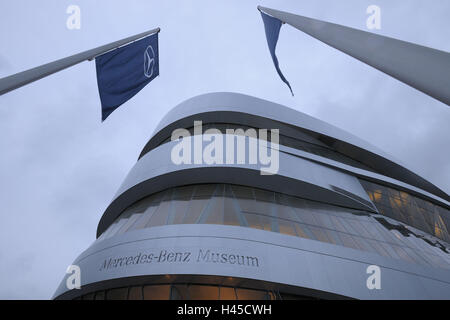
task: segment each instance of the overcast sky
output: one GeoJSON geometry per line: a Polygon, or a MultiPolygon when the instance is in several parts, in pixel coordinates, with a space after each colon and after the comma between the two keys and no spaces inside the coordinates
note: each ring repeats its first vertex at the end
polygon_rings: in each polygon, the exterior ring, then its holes
{"type": "Polygon", "coordinates": [[[160,26],[160,76],[102,123],[94,62],[85,62],[0,97],[0,299],[46,299],[51,297],[62,278],[68,265],[95,240],[97,223],[159,121],[175,105],[195,95],[217,91],[239,92],[280,103],[328,122],[361,137],[399,159],[411,169],[449,193],[450,189],[450,107],[445,105],[310,37],[287,25],[282,27],[277,49],[280,66],[296,95],[292,97],[274,69],[266,43],[262,21],[256,6],[261,5],[366,30],[366,7],[374,3],[381,7],[381,28],[377,33],[450,52],[450,2],[446,0],[348,0],[236,1],[52,0],[1,0],[0,5],[0,78],[7,75],[160,26]],[[66,9],[72,3],[81,7],[81,30],[68,30],[66,9]]]}

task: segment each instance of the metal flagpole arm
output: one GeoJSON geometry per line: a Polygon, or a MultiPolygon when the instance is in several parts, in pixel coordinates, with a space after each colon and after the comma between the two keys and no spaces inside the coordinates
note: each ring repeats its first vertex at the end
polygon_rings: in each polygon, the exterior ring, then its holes
{"type": "Polygon", "coordinates": [[[336,24],[276,10],[258,6],[258,10],[270,15],[323,42],[328,45],[345,53],[432,97],[450,106],[450,53],[404,41],[336,24]]]}
{"type": "MultiPolygon", "coordinates": [[[[268,14],[269,13],[264,11],[261,9],[266,9],[266,8],[259,5],[258,4],[257,9],[262,13],[268,14]]],[[[276,19],[280,20],[282,24],[283,24],[287,23],[285,22],[279,18],[276,19]]]]}
{"type": "Polygon", "coordinates": [[[52,74],[67,68],[84,61],[90,60],[109,51],[152,34],[160,32],[160,28],[156,28],[151,30],[132,36],[92,49],[64,58],[21,72],[0,79],[0,95],[1,95],[52,74]]]}

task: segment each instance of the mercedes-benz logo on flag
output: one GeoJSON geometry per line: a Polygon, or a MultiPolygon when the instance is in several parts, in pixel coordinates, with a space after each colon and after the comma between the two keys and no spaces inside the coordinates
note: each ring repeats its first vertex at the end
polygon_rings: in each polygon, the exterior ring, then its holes
{"type": "Polygon", "coordinates": [[[151,78],[153,74],[153,71],[155,63],[155,53],[152,46],[150,44],[146,49],[144,53],[144,74],[147,78],[151,78]]]}

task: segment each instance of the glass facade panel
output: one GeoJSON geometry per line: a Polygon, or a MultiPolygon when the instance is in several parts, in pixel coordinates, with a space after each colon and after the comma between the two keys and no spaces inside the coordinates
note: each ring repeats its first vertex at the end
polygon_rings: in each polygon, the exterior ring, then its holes
{"type": "Polygon", "coordinates": [[[114,235],[139,229],[169,224],[222,224],[240,226],[280,233],[370,252],[383,256],[423,265],[430,265],[442,268],[450,269],[450,245],[440,239],[448,237],[445,209],[436,206],[402,192],[389,190],[385,192],[382,187],[374,185],[373,190],[368,193],[383,215],[339,207],[290,196],[270,191],[235,185],[208,184],[194,185],[169,189],[143,199],[129,208],[103,233],[99,239],[107,239],[114,235]],[[425,223],[432,230],[431,234],[426,233],[419,227],[425,223]],[[408,220],[413,226],[403,224],[401,219],[408,220]],[[412,206],[413,215],[407,206],[412,206]]]}
{"type": "Polygon", "coordinates": [[[95,293],[89,293],[91,294],[87,294],[82,297],[82,300],[94,300],[95,293]]]}
{"type": "Polygon", "coordinates": [[[330,243],[331,242],[328,238],[326,234],[322,228],[315,227],[313,226],[309,226],[309,228],[312,232],[314,235],[315,239],[320,240],[318,241],[326,242],[330,243]]]}
{"type": "Polygon", "coordinates": [[[195,285],[190,285],[189,288],[189,293],[190,299],[195,300],[218,300],[219,298],[219,287],[215,286],[195,285]]]}
{"type": "Polygon", "coordinates": [[[128,288],[115,288],[117,289],[112,289],[107,291],[106,294],[106,299],[109,300],[126,300],[128,296],[128,288]]]}
{"type": "Polygon", "coordinates": [[[271,231],[274,229],[273,224],[273,218],[267,216],[261,215],[260,216],[260,221],[262,229],[267,231],[271,231]]]}
{"type": "Polygon", "coordinates": [[[105,298],[105,292],[103,291],[97,291],[95,294],[95,300],[104,300],[105,298]]]}
{"type": "Polygon", "coordinates": [[[195,198],[191,200],[189,207],[189,214],[185,214],[185,216],[183,222],[185,224],[193,224],[197,223],[202,213],[205,209],[208,203],[209,199],[207,199],[195,198]]]}
{"type": "Polygon", "coordinates": [[[190,283],[163,283],[165,284],[137,285],[127,288],[115,288],[88,293],[73,299],[76,300],[90,300],[94,299],[99,300],[143,300],[214,300],[266,300],[291,299],[317,299],[308,296],[289,294],[283,292],[264,289],[254,289],[232,286],[226,286],[214,284],[190,283]]]}
{"type": "Polygon", "coordinates": [[[172,201],[170,201],[170,196],[172,192],[168,192],[166,195],[165,199],[161,202],[159,206],[153,214],[148,224],[147,223],[147,227],[153,227],[157,226],[166,225],[168,220],[168,216],[171,209],[172,201]]]}
{"type": "Polygon", "coordinates": [[[224,220],[223,224],[226,225],[232,225],[237,226],[241,225],[241,223],[239,219],[239,214],[237,209],[237,205],[232,197],[225,197],[224,200],[224,212],[227,214],[224,214],[224,220]]]}
{"type": "Polygon", "coordinates": [[[344,246],[355,249],[359,249],[359,248],[352,236],[348,234],[344,233],[339,233],[339,236],[344,246]]]}
{"type": "Polygon", "coordinates": [[[266,291],[254,290],[237,288],[236,291],[237,299],[242,300],[268,300],[268,295],[266,291]]]}
{"type": "Polygon", "coordinates": [[[128,300],[142,300],[143,298],[143,288],[140,286],[136,286],[134,287],[130,287],[129,290],[128,300]]]}
{"type": "Polygon", "coordinates": [[[411,195],[405,192],[360,179],[361,184],[364,188],[372,201],[380,212],[384,215],[414,227],[425,232],[433,235],[447,242],[450,242],[450,235],[448,231],[450,228],[450,210],[439,206],[427,201],[411,195]]]}
{"type": "Polygon", "coordinates": [[[294,227],[294,223],[292,222],[286,221],[288,220],[279,219],[278,222],[279,233],[295,236],[297,235],[295,230],[294,227]]]}
{"type": "Polygon", "coordinates": [[[152,285],[150,286],[145,286],[143,287],[143,291],[144,299],[147,300],[168,300],[170,296],[170,285],[152,285]]]}
{"type": "Polygon", "coordinates": [[[189,292],[189,288],[187,284],[175,284],[177,285],[172,285],[170,295],[170,299],[173,300],[190,300],[191,298],[189,292]]]}
{"type": "Polygon", "coordinates": [[[155,213],[159,206],[159,203],[157,204],[154,203],[150,205],[142,216],[142,217],[137,220],[136,223],[130,228],[133,229],[133,228],[138,229],[145,228],[149,223],[149,222],[153,215],[155,213]]]}
{"type": "Polygon", "coordinates": [[[251,213],[245,213],[244,216],[247,222],[247,226],[251,228],[262,229],[264,229],[263,228],[260,222],[260,215],[255,214],[251,213]]]}
{"type": "Polygon", "coordinates": [[[224,197],[222,196],[216,196],[212,197],[208,205],[207,211],[204,212],[204,217],[201,217],[204,219],[204,223],[209,224],[223,224],[224,216],[224,197]]]}
{"type": "Polygon", "coordinates": [[[235,289],[230,287],[220,287],[220,300],[235,300],[237,299],[235,291],[235,289]]]}

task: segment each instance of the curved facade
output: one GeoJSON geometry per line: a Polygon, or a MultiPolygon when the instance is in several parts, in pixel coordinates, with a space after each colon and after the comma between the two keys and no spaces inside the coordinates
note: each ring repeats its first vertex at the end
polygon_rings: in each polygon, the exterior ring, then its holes
{"type": "Polygon", "coordinates": [[[55,299],[339,299],[450,299],[450,207],[448,194],[408,169],[403,164],[357,137],[319,120],[283,106],[256,98],[234,93],[213,93],[192,98],[175,107],[162,120],[99,222],[96,241],[74,261],[81,269],[81,289],[67,290],[65,277],[55,293],[55,299]],[[368,266],[379,266],[381,289],[368,289],[368,266]]]}

